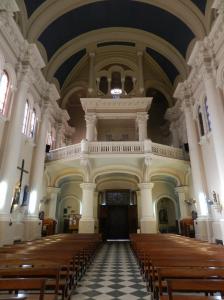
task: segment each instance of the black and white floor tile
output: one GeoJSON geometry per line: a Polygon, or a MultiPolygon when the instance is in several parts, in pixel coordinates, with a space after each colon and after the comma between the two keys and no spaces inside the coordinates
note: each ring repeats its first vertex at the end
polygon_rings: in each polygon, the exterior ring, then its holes
{"type": "Polygon", "coordinates": [[[136,260],[131,250],[128,242],[108,242],[101,248],[87,272],[79,283],[78,286],[74,292],[71,300],[111,300],[115,299],[130,300],[151,299],[150,295],[147,292],[146,286],[141,277],[136,260]]]}

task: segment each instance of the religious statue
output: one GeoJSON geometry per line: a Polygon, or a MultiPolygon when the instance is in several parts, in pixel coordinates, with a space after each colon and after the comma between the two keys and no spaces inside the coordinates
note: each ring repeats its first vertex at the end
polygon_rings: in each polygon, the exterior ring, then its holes
{"type": "Polygon", "coordinates": [[[10,213],[12,213],[14,205],[19,204],[20,196],[20,189],[21,188],[17,187],[15,189],[13,198],[11,206],[10,213]]]}

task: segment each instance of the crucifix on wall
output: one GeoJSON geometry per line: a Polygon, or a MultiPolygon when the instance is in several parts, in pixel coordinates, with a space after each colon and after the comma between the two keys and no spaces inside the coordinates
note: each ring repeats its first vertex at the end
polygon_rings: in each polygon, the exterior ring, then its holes
{"type": "Polygon", "coordinates": [[[21,171],[20,176],[19,182],[18,186],[15,187],[15,190],[12,203],[10,211],[10,213],[12,213],[13,207],[15,204],[19,204],[20,196],[22,185],[23,175],[24,173],[28,174],[29,173],[26,169],[25,171],[24,164],[25,166],[25,161],[26,160],[22,159],[22,163],[21,167],[19,166],[16,168],[19,169],[21,171]]]}

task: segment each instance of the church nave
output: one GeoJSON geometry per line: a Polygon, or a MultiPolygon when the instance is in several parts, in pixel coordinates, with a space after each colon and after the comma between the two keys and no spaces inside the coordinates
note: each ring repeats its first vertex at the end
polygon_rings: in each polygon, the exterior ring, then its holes
{"type": "Polygon", "coordinates": [[[79,283],[77,289],[75,290],[71,299],[74,300],[78,299],[81,300],[88,300],[92,299],[97,300],[110,300],[115,299],[130,300],[151,299],[147,292],[145,283],[143,281],[135,258],[128,242],[113,242],[111,243],[105,243],[100,249],[95,258],[94,261],[87,272],[79,283]]]}

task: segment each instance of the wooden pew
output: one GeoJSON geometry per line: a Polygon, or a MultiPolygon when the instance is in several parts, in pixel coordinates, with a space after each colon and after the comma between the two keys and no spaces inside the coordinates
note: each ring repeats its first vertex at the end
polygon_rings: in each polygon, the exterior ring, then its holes
{"type": "Polygon", "coordinates": [[[164,288],[167,292],[167,280],[172,279],[193,279],[191,280],[200,279],[223,279],[224,281],[224,269],[222,268],[211,268],[213,269],[207,268],[175,268],[171,267],[173,268],[158,268],[157,271],[158,277],[158,281],[154,281],[154,298],[159,299],[159,295],[160,296],[164,295],[164,288]]]}
{"type": "Polygon", "coordinates": [[[199,299],[208,299],[207,295],[204,296],[192,295],[192,291],[194,293],[200,292],[205,293],[209,293],[213,294],[217,292],[224,293],[224,280],[214,279],[193,279],[195,280],[187,279],[168,279],[167,282],[168,292],[168,296],[162,296],[161,295],[160,300],[180,300],[184,299],[188,300],[199,299]],[[176,292],[181,292],[185,294],[183,295],[177,295],[173,294],[176,292]]]}
{"type": "Polygon", "coordinates": [[[43,278],[0,278],[0,288],[2,299],[6,300],[15,299],[37,300],[55,300],[55,294],[50,295],[45,293],[45,286],[46,280],[43,278]],[[22,290],[22,294],[18,292],[22,290]],[[11,293],[14,292],[13,294],[11,293]]]}

